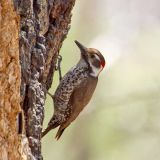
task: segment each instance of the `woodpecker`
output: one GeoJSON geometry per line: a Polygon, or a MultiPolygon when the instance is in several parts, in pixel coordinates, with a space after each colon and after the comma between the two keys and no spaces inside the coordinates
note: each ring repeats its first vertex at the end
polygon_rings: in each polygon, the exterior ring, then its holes
{"type": "Polygon", "coordinates": [[[48,126],[44,131],[42,134],[42,137],[46,135],[49,131],[59,126],[59,128],[55,138],[58,140],[61,136],[65,129],[76,119],[79,114],[89,102],[93,94],[96,87],[98,81],[98,77],[100,73],[103,69],[105,65],[105,60],[102,54],[96,49],[91,48],[87,48],[80,43],[76,39],[75,43],[79,48],[81,53],[81,57],[78,63],[65,74],[55,92],[54,96],[51,95],[53,99],[54,105],[54,113],[51,119],[48,124],[48,126]]]}

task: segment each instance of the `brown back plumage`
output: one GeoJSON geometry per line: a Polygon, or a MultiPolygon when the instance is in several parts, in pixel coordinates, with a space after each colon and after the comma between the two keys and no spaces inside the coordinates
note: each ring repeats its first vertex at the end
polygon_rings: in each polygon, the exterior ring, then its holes
{"type": "Polygon", "coordinates": [[[98,76],[105,64],[105,62],[104,58],[98,50],[90,48],[89,49],[85,47],[77,41],[75,41],[78,47],[80,48],[81,52],[81,58],[77,65],[67,72],[65,76],[62,79],[59,85],[56,90],[53,100],[54,100],[54,114],[49,123],[47,128],[46,129],[42,134],[42,136],[46,135],[50,130],[60,126],[56,135],[56,139],[58,140],[61,136],[66,128],[76,119],[79,114],[89,102],[93,94],[97,84],[98,80],[98,76]]]}

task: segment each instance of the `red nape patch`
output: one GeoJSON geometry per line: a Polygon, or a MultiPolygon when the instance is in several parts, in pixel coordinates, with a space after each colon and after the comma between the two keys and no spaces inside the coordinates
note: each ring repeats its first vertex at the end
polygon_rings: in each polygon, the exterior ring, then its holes
{"type": "Polygon", "coordinates": [[[105,65],[105,61],[101,61],[101,65],[104,69],[105,65]]]}

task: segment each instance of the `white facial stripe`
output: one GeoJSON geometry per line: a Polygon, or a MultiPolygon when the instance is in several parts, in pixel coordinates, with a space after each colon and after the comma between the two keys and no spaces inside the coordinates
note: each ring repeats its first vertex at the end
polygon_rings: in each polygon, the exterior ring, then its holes
{"type": "Polygon", "coordinates": [[[91,64],[90,65],[92,69],[92,72],[89,74],[94,77],[98,77],[99,73],[102,71],[103,67],[102,66],[99,68],[96,67],[91,64]]]}
{"type": "MultiPolygon", "coordinates": [[[[101,65],[100,68],[98,68],[91,64],[93,63],[89,62],[92,69],[92,72],[89,74],[94,77],[98,77],[99,73],[102,71],[103,67],[101,65]]],[[[96,57],[99,61],[99,58],[96,54],[96,57]]]]}
{"type": "Polygon", "coordinates": [[[98,55],[96,53],[95,56],[98,61],[100,61],[100,59],[98,55]]]}
{"type": "MultiPolygon", "coordinates": [[[[92,72],[89,74],[94,77],[98,77],[99,73],[102,71],[103,67],[101,65],[100,68],[95,67],[92,63],[90,59],[89,62],[91,69],[92,67],[92,72]]],[[[99,62],[100,60],[100,59],[98,55],[94,54],[96,60],[97,59],[99,62]]]]}

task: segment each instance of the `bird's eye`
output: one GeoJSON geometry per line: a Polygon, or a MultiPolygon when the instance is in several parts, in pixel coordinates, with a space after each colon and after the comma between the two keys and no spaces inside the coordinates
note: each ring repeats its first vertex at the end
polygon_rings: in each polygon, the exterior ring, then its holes
{"type": "Polygon", "coordinates": [[[91,55],[91,58],[95,58],[95,55],[91,55]]]}

